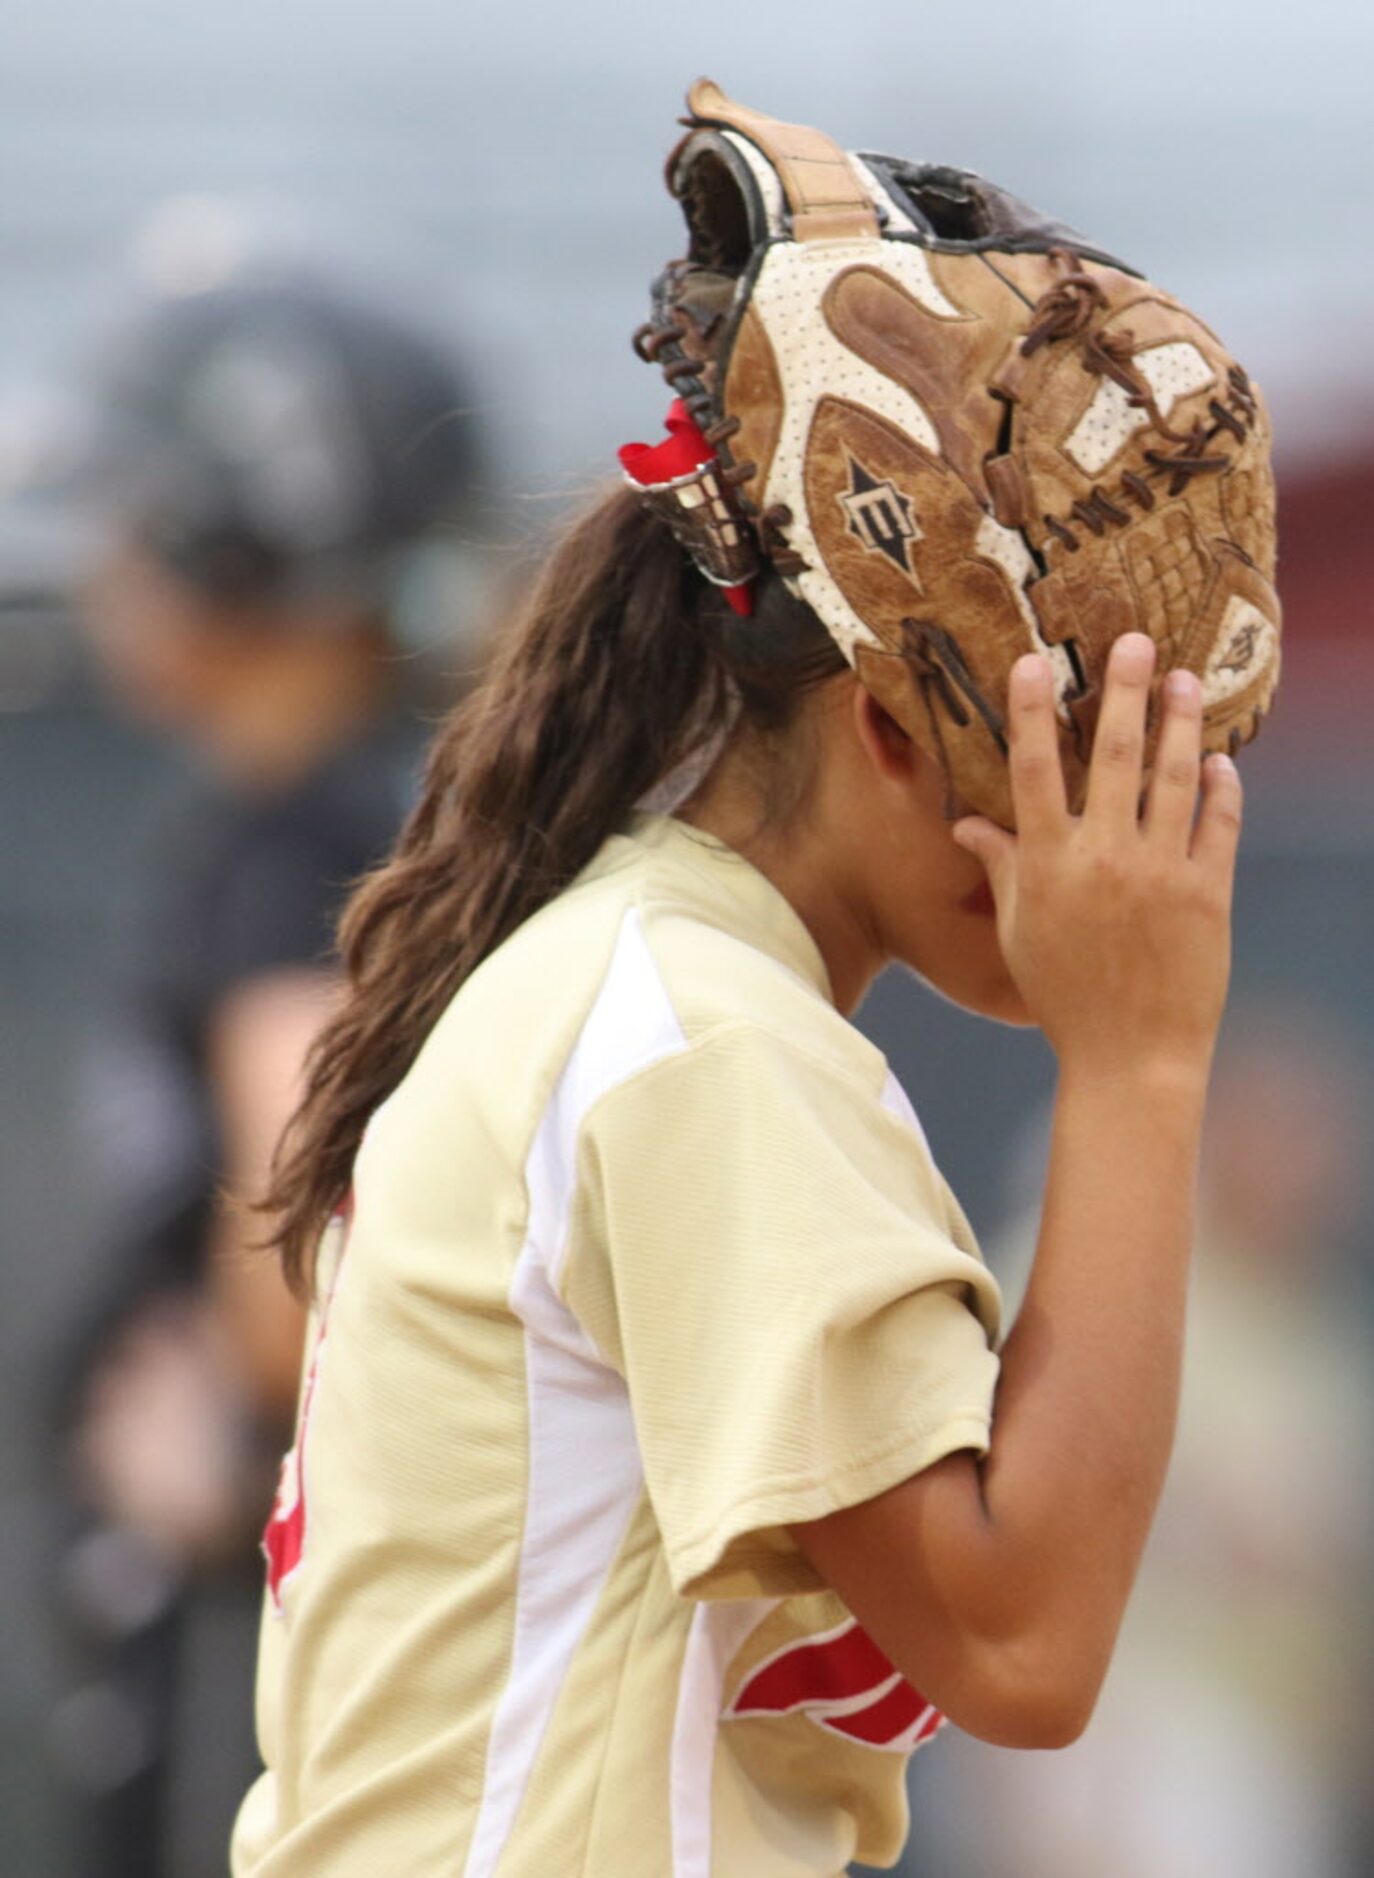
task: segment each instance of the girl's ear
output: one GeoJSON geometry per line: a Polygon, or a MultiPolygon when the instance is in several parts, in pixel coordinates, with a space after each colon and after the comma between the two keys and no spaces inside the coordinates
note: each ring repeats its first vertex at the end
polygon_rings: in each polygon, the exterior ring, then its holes
{"type": "Polygon", "coordinates": [[[909,783],[915,780],[923,762],[923,754],[897,722],[861,684],[855,684],[853,692],[852,707],[854,728],[861,747],[870,762],[882,777],[890,782],[909,783]]]}

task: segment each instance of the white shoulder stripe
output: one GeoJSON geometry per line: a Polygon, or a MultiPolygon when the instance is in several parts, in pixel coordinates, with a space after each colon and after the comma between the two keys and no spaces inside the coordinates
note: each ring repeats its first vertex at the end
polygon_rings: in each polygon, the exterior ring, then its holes
{"type": "Polygon", "coordinates": [[[913,1129],[929,1153],[929,1143],[923,1127],[905,1090],[890,1068],[880,1096],[881,1106],[913,1129]]]}
{"type": "Polygon", "coordinates": [[[622,926],[605,979],[533,1139],[526,1165],[529,1223],[508,1296],[511,1308],[524,1325],[528,1401],[528,1477],[525,1525],[518,1570],[514,1642],[509,1674],[493,1719],[482,1800],[465,1867],[465,1878],[491,1878],[512,1831],[558,1696],[642,1490],[642,1471],[625,1384],[599,1357],[590,1339],[556,1291],[566,1249],[575,1187],[578,1135],[587,1112],[601,1096],[636,1072],[686,1046],[684,1035],[632,908],[622,926]]]}

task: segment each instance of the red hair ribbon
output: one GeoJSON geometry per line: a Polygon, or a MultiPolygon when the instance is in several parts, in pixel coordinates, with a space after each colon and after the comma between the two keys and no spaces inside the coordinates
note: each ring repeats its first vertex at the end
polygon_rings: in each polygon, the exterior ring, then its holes
{"type": "MultiPolygon", "coordinates": [[[[681,399],[674,399],[665,418],[668,436],[657,444],[629,443],[620,448],[617,455],[628,479],[646,491],[665,491],[692,481],[696,472],[717,463],[717,456],[681,399]]],[[[702,566],[703,573],[721,588],[734,612],[747,618],[753,610],[752,581],[726,584],[702,566]]],[[[744,524],[734,518],[730,527],[742,535],[744,524]]],[[[695,545],[689,540],[686,544],[692,552],[695,545]]],[[[702,560],[693,552],[699,568],[702,560]]]]}

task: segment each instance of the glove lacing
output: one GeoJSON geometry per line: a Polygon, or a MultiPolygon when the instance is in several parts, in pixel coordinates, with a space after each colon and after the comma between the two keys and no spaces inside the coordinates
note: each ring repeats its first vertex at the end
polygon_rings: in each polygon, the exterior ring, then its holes
{"type": "MultiPolygon", "coordinates": [[[[1225,402],[1215,398],[1209,401],[1210,429],[1200,418],[1187,433],[1172,429],[1160,411],[1154,391],[1134,361],[1135,340],[1125,328],[1117,332],[1091,334],[1083,341],[1083,369],[1108,378],[1126,392],[1130,406],[1146,411],[1151,427],[1176,447],[1172,450],[1148,449],[1143,453],[1150,468],[1145,476],[1127,470],[1119,476],[1116,500],[1095,485],[1088,498],[1075,501],[1069,513],[1073,521],[1100,537],[1109,525],[1125,526],[1132,518],[1124,500],[1147,512],[1155,507],[1156,495],[1148,480],[1168,477],[1167,496],[1184,494],[1193,476],[1225,472],[1231,456],[1208,449],[1223,431],[1243,444],[1257,418],[1257,402],[1246,374],[1237,365],[1230,368],[1225,402]]],[[[1082,336],[1095,314],[1110,305],[1104,288],[1068,250],[1055,249],[1048,258],[1067,270],[1037,301],[1019,350],[1029,357],[1046,344],[1082,336]]],[[[1070,552],[1077,552],[1082,542],[1066,520],[1046,514],[1042,518],[1045,529],[1070,552]]]]}

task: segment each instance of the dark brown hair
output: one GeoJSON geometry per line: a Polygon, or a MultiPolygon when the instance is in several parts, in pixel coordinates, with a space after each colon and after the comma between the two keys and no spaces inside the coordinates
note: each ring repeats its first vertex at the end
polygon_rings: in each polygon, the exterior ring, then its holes
{"type": "Polygon", "coordinates": [[[299,1289],[310,1282],[318,1231],[349,1188],[352,1164],[369,1117],[406,1074],[429,1030],[467,977],[518,926],[563,889],[627,820],[638,799],[697,741],[721,732],[737,708],[740,724],[768,734],[787,730],[803,692],[847,668],[816,616],[770,573],[760,578],[754,616],[739,621],[630,488],[609,494],[568,529],[549,557],[515,621],[499,632],[487,673],[441,726],[430,751],[422,795],[389,860],[359,885],[342,919],[339,941],[349,984],[345,1002],[317,1039],[308,1061],[305,1092],[280,1146],[265,1207],[288,1279],[299,1289]]]}

